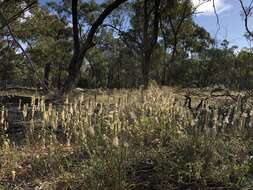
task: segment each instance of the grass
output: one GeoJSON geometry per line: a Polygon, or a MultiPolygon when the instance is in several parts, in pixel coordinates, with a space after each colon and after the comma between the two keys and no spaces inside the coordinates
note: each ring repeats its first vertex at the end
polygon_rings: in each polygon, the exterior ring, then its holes
{"type": "Polygon", "coordinates": [[[123,90],[108,94],[101,92],[94,98],[81,96],[72,98],[61,105],[46,105],[43,97],[37,104],[33,100],[31,105],[22,105],[20,109],[25,127],[17,142],[7,130],[12,126],[8,122],[7,108],[2,108],[1,121],[0,178],[0,189],[35,189],[56,190],[60,189],[109,190],[142,190],[190,189],[252,189],[253,161],[252,157],[253,153],[251,121],[253,121],[250,104],[246,110],[240,110],[237,103],[232,104],[224,111],[220,111],[219,105],[211,106],[211,102],[204,105],[197,111],[189,110],[184,104],[182,95],[170,89],[162,90],[153,86],[148,90],[137,90],[131,91],[123,90]]]}

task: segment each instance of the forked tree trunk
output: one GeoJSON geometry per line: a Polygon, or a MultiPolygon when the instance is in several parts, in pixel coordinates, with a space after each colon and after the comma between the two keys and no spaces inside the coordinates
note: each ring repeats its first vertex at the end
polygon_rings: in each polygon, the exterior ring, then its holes
{"type": "Polygon", "coordinates": [[[74,51],[68,70],[68,75],[61,90],[61,94],[66,94],[70,92],[76,85],[78,81],[80,75],[80,71],[84,57],[89,49],[95,46],[94,42],[93,44],[93,39],[96,33],[99,28],[103,23],[103,22],[112,12],[114,10],[119,7],[122,3],[126,2],[128,0],[116,0],[109,4],[92,25],[90,31],[89,31],[86,39],[82,46],[80,44],[79,39],[78,18],[78,0],[72,0],[72,19],[73,29],[74,47],[74,51]]]}

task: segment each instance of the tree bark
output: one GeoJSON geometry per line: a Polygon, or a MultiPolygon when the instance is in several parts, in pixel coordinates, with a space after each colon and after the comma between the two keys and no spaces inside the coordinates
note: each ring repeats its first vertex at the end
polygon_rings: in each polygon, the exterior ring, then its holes
{"type": "Polygon", "coordinates": [[[150,78],[151,60],[152,55],[155,47],[157,44],[158,35],[159,31],[160,9],[160,0],[155,0],[154,9],[154,18],[153,18],[151,34],[149,34],[149,25],[151,16],[150,13],[148,3],[152,1],[149,0],[144,0],[144,17],[143,36],[143,43],[144,49],[142,66],[143,84],[145,88],[147,88],[149,83],[150,78]]]}
{"type": "Polygon", "coordinates": [[[49,86],[49,76],[51,69],[51,63],[47,63],[44,69],[44,83],[48,89],[49,86]]]}

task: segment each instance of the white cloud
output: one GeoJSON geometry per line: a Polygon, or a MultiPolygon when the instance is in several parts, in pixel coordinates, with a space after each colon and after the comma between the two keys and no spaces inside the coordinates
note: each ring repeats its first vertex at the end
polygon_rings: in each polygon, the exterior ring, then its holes
{"type": "MultiPolygon", "coordinates": [[[[215,15],[214,10],[213,4],[213,0],[192,0],[194,6],[197,7],[197,12],[201,12],[200,15],[212,16],[215,15]]],[[[220,14],[225,12],[231,9],[232,7],[232,5],[225,2],[227,0],[214,0],[216,10],[217,14],[220,14]]]]}

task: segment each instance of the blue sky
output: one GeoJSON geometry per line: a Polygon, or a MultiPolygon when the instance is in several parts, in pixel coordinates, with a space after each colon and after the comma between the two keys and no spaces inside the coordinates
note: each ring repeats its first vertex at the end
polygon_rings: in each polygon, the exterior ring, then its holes
{"type": "MultiPolygon", "coordinates": [[[[215,0],[216,8],[219,16],[220,24],[221,27],[217,37],[218,39],[219,40],[226,39],[231,42],[232,45],[237,45],[241,48],[246,47],[250,47],[250,45],[243,35],[245,34],[244,22],[243,21],[242,17],[240,16],[241,10],[240,3],[239,5],[239,0],[215,0]]],[[[199,7],[199,11],[204,13],[196,15],[194,18],[197,23],[202,26],[209,32],[213,35],[214,37],[216,33],[218,28],[215,14],[214,13],[212,3],[207,3],[203,5],[201,6],[203,7],[199,7]]],[[[250,1],[248,0],[243,0],[246,4],[250,1]]],[[[253,26],[253,22],[250,20],[249,24],[253,26]]],[[[196,4],[198,0],[194,0],[196,4]]]]}
{"type": "MultiPolygon", "coordinates": [[[[245,30],[243,20],[240,14],[241,9],[240,7],[239,0],[215,0],[216,9],[219,16],[220,25],[220,29],[217,36],[218,41],[225,39],[231,42],[231,45],[236,45],[240,48],[246,47],[250,47],[251,44],[247,41],[243,35],[245,34],[245,30]]],[[[214,38],[218,28],[216,18],[215,14],[214,14],[212,2],[208,3],[205,3],[199,7],[198,12],[202,12],[193,17],[194,19],[199,25],[204,27],[214,38]]],[[[209,1],[207,0],[192,0],[195,5],[199,4],[199,2],[204,1],[209,1]]],[[[246,4],[251,0],[243,0],[246,4]]],[[[105,0],[95,0],[100,3],[105,0]]],[[[253,29],[253,22],[250,20],[250,25],[252,24],[253,29]]],[[[42,3],[49,0],[41,0],[42,3]]]]}

